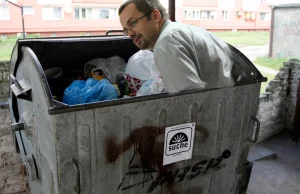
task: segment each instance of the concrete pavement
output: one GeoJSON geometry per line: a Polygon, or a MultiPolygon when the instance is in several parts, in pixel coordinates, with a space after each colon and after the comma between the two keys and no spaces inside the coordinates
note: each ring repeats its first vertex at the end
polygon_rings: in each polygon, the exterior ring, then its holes
{"type": "MultiPolygon", "coordinates": [[[[269,46],[270,45],[258,46],[246,46],[236,45],[235,47],[243,53],[249,60],[253,62],[257,57],[259,57],[268,56],[269,46]]],[[[258,64],[254,64],[261,73],[266,73],[270,74],[275,75],[279,72],[278,71],[271,68],[269,68],[257,65],[258,64]]]]}

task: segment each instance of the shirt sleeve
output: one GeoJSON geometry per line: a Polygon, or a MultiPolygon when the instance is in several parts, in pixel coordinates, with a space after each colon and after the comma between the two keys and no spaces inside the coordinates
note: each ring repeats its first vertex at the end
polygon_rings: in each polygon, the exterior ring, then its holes
{"type": "Polygon", "coordinates": [[[172,93],[177,92],[184,90],[196,88],[205,88],[206,83],[202,81],[199,77],[197,70],[193,61],[191,57],[191,52],[192,47],[190,46],[189,42],[183,39],[182,37],[172,34],[172,35],[167,36],[162,39],[157,46],[154,51],[154,56],[155,62],[161,74],[165,86],[168,91],[172,93]]]}

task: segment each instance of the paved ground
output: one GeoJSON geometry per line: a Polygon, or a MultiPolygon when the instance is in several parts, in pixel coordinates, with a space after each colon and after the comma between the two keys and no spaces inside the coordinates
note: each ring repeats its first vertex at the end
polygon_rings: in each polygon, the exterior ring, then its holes
{"type": "Polygon", "coordinates": [[[268,160],[256,161],[253,167],[247,194],[300,194],[300,145],[296,145],[289,136],[288,133],[281,133],[281,134],[264,141],[258,144],[259,145],[276,152],[277,156],[276,158],[268,160]]]}
{"type": "Polygon", "coordinates": [[[275,75],[279,72],[278,71],[273,69],[261,66],[260,66],[256,64],[254,64],[261,73],[266,73],[270,74],[275,75]]]}
{"type": "MultiPolygon", "coordinates": [[[[239,50],[243,53],[243,54],[249,58],[249,60],[253,62],[257,57],[268,56],[269,46],[270,45],[267,45],[263,46],[234,46],[239,50]]],[[[267,73],[270,74],[275,75],[279,72],[276,70],[254,64],[257,68],[257,69],[263,73],[267,73]]]]}
{"type": "Polygon", "coordinates": [[[257,57],[266,56],[268,56],[269,46],[270,45],[266,45],[262,46],[234,46],[239,50],[252,61],[257,57]]]}

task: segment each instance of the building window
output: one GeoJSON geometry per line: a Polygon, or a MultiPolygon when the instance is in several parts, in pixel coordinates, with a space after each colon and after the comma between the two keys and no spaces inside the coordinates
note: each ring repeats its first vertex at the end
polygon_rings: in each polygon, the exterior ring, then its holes
{"type": "Polygon", "coordinates": [[[23,9],[23,14],[26,15],[33,15],[34,13],[34,8],[31,6],[24,6],[23,9]]]}
{"type": "Polygon", "coordinates": [[[185,10],[184,14],[184,18],[187,19],[191,20],[200,19],[200,10],[185,10]]]}
{"type": "Polygon", "coordinates": [[[207,11],[201,11],[200,18],[201,19],[208,19],[209,12],[207,11]]]}
{"type": "Polygon", "coordinates": [[[260,20],[265,21],[270,21],[270,18],[271,14],[267,12],[261,12],[260,15],[260,20]]]}
{"type": "Polygon", "coordinates": [[[222,11],[222,19],[224,20],[228,20],[229,19],[228,15],[228,11],[222,11]]]}
{"type": "Polygon", "coordinates": [[[56,20],[63,19],[63,12],[62,7],[43,7],[42,10],[42,16],[43,20],[56,20]]]}
{"type": "Polygon", "coordinates": [[[51,35],[52,37],[56,37],[58,35],[56,33],[52,33],[51,35]]]}
{"type": "Polygon", "coordinates": [[[201,10],[203,11],[197,10],[185,10],[184,14],[184,18],[186,19],[195,20],[203,19],[201,20],[212,20],[216,19],[216,13],[215,11],[201,10]]]}
{"type": "Polygon", "coordinates": [[[7,38],[7,35],[5,34],[1,34],[1,38],[3,39],[7,38]]]}
{"type": "Polygon", "coordinates": [[[75,16],[74,14],[75,19],[92,19],[92,8],[75,8],[74,10],[75,16]]]}
{"type": "Polygon", "coordinates": [[[245,12],[245,21],[254,21],[255,19],[255,12],[245,12]]]}
{"type": "Polygon", "coordinates": [[[79,19],[80,17],[80,9],[76,8],[74,10],[74,17],[75,19],[79,19]]]}
{"type": "Polygon", "coordinates": [[[266,3],[266,0],[260,0],[261,3],[266,3]]]}
{"type": "Polygon", "coordinates": [[[0,6],[0,20],[10,20],[9,9],[7,6],[0,6]]]}
{"type": "Polygon", "coordinates": [[[242,12],[241,11],[237,11],[236,13],[236,17],[239,18],[241,18],[242,14],[242,12]]]}
{"type": "Polygon", "coordinates": [[[260,13],[260,20],[265,20],[266,18],[266,13],[260,13]]]}
{"type": "Polygon", "coordinates": [[[117,9],[115,8],[75,8],[74,11],[74,18],[77,19],[113,19],[117,17],[117,9]]]}
{"type": "Polygon", "coordinates": [[[115,8],[100,8],[99,11],[99,15],[100,13],[99,18],[101,19],[105,19],[105,18],[109,19],[113,19],[117,18],[117,9],[115,8]]]}
{"type": "Polygon", "coordinates": [[[103,19],[108,18],[109,18],[109,10],[105,9],[100,9],[100,14],[99,18],[103,19]]]}
{"type": "Polygon", "coordinates": [[[200,19],[208,20],[212,20],[216,19],[216,15],[214,11],[210,11],[204,10],[205,11],[201,11],[200,15],[200,19]]]}

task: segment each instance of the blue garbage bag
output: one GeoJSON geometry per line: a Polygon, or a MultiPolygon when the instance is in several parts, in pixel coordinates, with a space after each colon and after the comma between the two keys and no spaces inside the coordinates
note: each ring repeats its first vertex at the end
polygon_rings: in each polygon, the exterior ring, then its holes
{"type": "Polygon", "coordinates": [[[118,97],[117,89],[106,79],[101,80],[99,81],[93,78],[89,78],[87,81],[81,80],[76,80],[71,83],[71,85],[66,88],[64,92],[63,101],[66,104],[72,105],[79,104],[95,102],[107,100],[111,100],[119,98],[118,97]]]}

